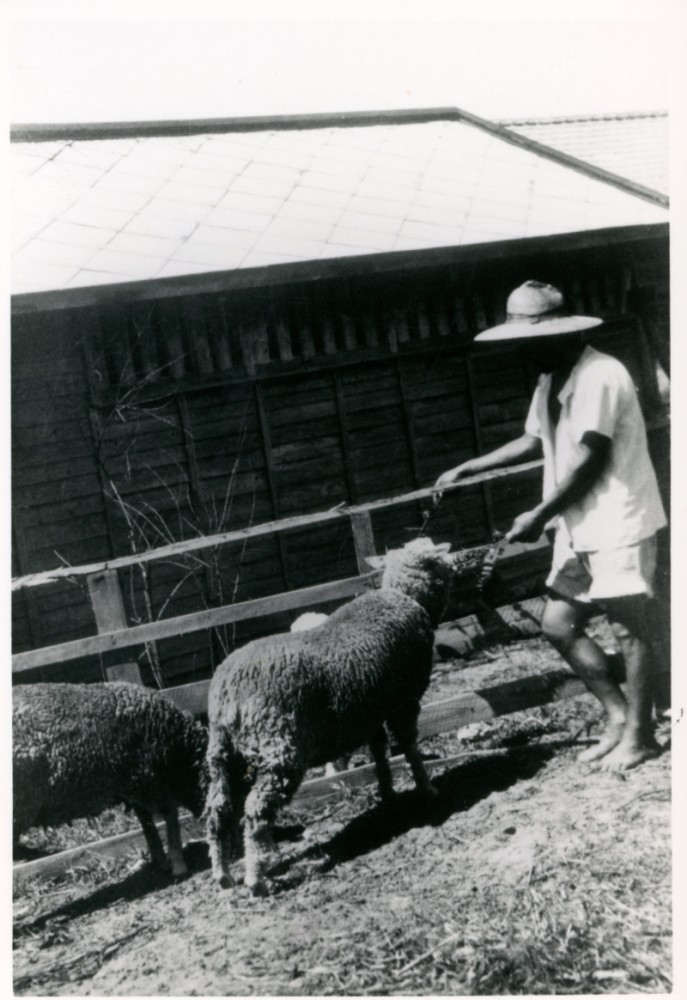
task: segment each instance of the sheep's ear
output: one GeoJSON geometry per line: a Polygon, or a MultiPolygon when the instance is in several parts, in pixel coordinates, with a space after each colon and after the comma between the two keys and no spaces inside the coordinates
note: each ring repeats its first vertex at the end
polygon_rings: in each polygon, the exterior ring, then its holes
{"type": "Polygon", "coordinates": [[[438,553],[443,553],[447,554],[450,552],[451,544],[450,542],[446,542],[442,543],[437,543],[435,546],[435,551],[438,553]]]}
{"type": "Polygon", "coordinates": [[[372,556],[365,557],[365,562],[373,569],[383,569],[386,564],[386,556],[381,556],[376,555],[372,556]]]}

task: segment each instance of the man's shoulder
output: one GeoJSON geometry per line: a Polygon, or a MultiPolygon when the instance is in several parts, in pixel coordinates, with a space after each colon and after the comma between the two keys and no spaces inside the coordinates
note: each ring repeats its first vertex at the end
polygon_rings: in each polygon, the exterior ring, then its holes
{"type": "Polygon", "coordinates": [[[607,381],[620,387],[626,385],[631,387],[632,383],[631,377],[625,365],[615,357],[611,355],[588,346],[585,350],[579,372],[580,380],[590,379],[607,381]]]}

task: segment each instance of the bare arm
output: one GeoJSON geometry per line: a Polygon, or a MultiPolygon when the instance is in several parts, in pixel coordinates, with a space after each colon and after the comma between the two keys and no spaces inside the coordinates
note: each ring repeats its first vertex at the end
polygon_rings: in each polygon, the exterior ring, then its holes
{"type": "Polygon", "coordinates": [[[587,432],[582,439],[580,460],[577,464],[547,498],[535,508],[518,516],[506,536],[509,541],[534,541],[539,538],[547,522],[553,517],[561,513],[587,493],[598,479],[606,466],[610,453],[611,439],[596,432],[587,432]]]}
{"type": "Polygon", "coordinates": [[[542,452],[542,448],[540,439],[525,432],[521,437],[506,444],[485,455],[467,461],[443,473],[437,480],[435,484],[437,488],[445,487],[469,476],[494,469],[504,467],[540,457],[542,452]]]}

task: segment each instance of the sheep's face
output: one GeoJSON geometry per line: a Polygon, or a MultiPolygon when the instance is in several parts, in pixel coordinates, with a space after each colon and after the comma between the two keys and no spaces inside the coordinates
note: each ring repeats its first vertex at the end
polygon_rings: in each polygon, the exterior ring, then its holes
{"type": "Polygon", "coordinates": [[[428,612],[433,623],[437,624],[447,598],[449,585],[455,571],[455,556],[449,553],[450,545],[446,543],[436,545],[428,538],[417,538],[406,544],[403,548],[389,552],[376,564],[385,567],[381,585],[383,589],[397,589],[417,600],[428,612]]]}

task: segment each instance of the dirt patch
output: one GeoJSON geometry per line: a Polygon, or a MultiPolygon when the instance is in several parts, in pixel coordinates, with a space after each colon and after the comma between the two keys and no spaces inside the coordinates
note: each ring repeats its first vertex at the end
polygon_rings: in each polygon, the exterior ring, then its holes
{"type": "MultiPolygon", "coordinates": [[[[210,881],[205,845],[199,842],[186,849],[195,872],[177,884],[130,861],[75,872],[58,885],[28,888],[16,901],[15,988],[20,995],[251,995],[597,993],[669,992],[670,984],[670,752],[626,774],[607,774],[575,764],[578,745],[599,722],[596,701],[585,696],[473,727],[462,738],[442,735],[422,745],[424,750],[444,756],[471,748],[478,753],[437,776],[438,801],[428,806],[405,781],[394,804],[379,806],[372,787],[323,806],[317,814],[287,812],[281,817],[282,839],[273,869],[274,895],[253,900],[241,886],[222,892],[210,881]]],[[[530,640],[468,664],[439,664],[427,699],[434,700],[561,665],[542,640],[530,640]]]]}

